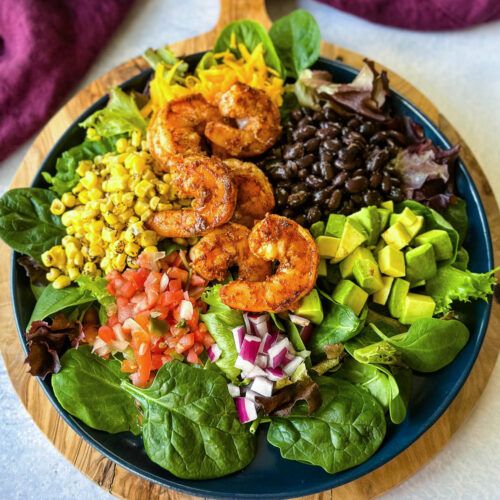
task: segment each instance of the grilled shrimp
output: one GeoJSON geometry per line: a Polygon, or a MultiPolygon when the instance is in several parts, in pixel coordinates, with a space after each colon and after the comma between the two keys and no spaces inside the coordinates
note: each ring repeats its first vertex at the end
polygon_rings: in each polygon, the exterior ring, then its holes
{"type": "Polygon", "coordinates": [[[231,308],[254,312],[267,311],[276,313],[297,308],[299,300],[310,292],[316,282],[319,257],[317,246],[309,231],[287,218],[273,214],[267,214],[265,218],[254,226],[250,233],[249,240],[250,251],[255,255],[267,261],[279,260],[279,266],[274,274],[259,282],[241,281],[235,281],[221,287],[220,296],[223,302],[231,308]]]}
{"type": "Polygon", "coordinates": [[[148,127],[148,139],[150,150],[155,159],[168,165],[172,155],[194,155],[205,154],[204,133],[206,123],[221,120],[220,114],[216,106],[209,104],[201,94],[194,94],[171,102],[155,113],[148,127]]]}
{"type": "Polygon", "coordinates": [[[255,221],[264,218],[265,214],[274,208],[275,202],[272,187],[265,174],[255,165],[249,162],[244,162],[234,159],[230,159],[223,161],[230,169],[233,180],[237,188],[237,203],[235,211],[231,220],[237,223],[242,224],[250,228],[254,225],[255,221]]]}
{"type": "Polygon", "coordinates": [[[214,120],[207,123],[205,130],[206,137],[216,146],[216,150],[224,149],[228,156],[243,158],[261,154],[276,143],[281,131],[279,109],[266,94],[264,91],[252,88],[245,84],[238,82],[223,94],[219,103],[219,110],[224,118],[232,119],[237,123],[235,127],[221,121],[214,120]]]}
{"type": "Polygon", "coordinates": [[[189,209],[164,211],[153,214],[147,222],[147,226],[163,237],[190,237],[204,234],[214,228],[230,220],[235,209],[237,192],[235,184],[231,177],[228,167],[219,159],[200,156],[191,156],[179,160],[172,168],[171,173],[173,182],[183,195],[194,198],[193,206],[189,209]]]}
{"type": "Polygon", "coordinates": [[[250,250],[248,240],[250,230],[242,225],[229,222],[215,229],[203,237],[196,245],[192,247],[189,254],[195,271],[205,279],[222,281],[227,277],[229,268],[238,265],[239,271],[238,279],[251,281],[262,281],[271,274],[271,264],[253,254],[250,250]]]}

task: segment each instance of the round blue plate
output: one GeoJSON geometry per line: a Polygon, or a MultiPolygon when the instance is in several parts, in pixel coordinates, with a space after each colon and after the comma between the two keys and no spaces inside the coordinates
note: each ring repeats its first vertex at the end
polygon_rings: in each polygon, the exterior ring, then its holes
{"type": "MultiPolygon", "coordinates": [[[[373,471],[402,452],[434,424],[452,402],[467,378],[481,347],[489,319],[491,304],[478,301],[458,308],[472,335],[469,342],[452,363],[438,372],[426,375],[416,375],[407,418],[400,426],[389,426],[386,438],[380,448],[369,460],[354,468],[332,475],[320,468],[282,459],[278,450],[266,442],[266,426],[258,431],[258,452],[254,461],[242,471],[220,479],[195,481],[179,479],[149,460],[144,449],[141,438],[128,433],[110,434],[92,429],[67,413],[59,404],[52,391],[50,377],[39,381],[47,396],[61,416],[79,436],[104,455],[132,473],[171,489],[198,496],[226,498],[287,498],[308,495],[340,486],[373,471]]],[[[486,272],[493,267],[492,245],[486,216],[476,188],[464,165],[460,160],[457,175],[458,193],[467,201],[467,211],[470,223],[465,245],[470,255],[470,268],[476,272],[486,272]]],[[[11,284],[16,322],[23,349],[27,351],[24,334],[35,302],[25,273],[16,263],[13,255],[11,284]]],[[[77,124],[97,110],[105,106],[108,98],[104,96],[76,120],[55,145],[43,163],[31,186],[47,187],[41,175],[42,171],[54,172],[56,160],[62,152],[82,142],[85,133],[77,124]]],[[[450,147],[450,143],[434,124],[409,101],[393,90],[391,99],[394,112],[410,116],[424,127],[427,136],[436,144],[444,148],[450,147]]],[[[321,58],[314,68],[328,70],[338,82],[351,82],[358,71],[340,62],[321,58]]],[[[124,89],[142,91],[152,71],[145,71],[123,84],[124,89]]],[[[187,57],[193,68],[202,54],[187,57]]]]}

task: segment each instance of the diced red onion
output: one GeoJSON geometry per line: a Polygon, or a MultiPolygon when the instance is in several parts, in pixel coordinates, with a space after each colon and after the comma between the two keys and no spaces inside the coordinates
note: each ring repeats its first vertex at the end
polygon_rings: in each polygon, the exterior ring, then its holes
{"type": "Polygon", "coordinates": [[[248,399],[240,397],[235,398],[235,403],[239,418],[242,423],[246,423],[251,421],[256,420],[257,416],[256,408],[254,403],[248,399]]]}
{"type": "Polygon", "coordinates": [[[251,370],[252,369],[254,365],[251,363],[243,359],[238,355],[234,364],[235,368],[242,370],[243,372],[247,372],[251,370]]]}
{"type": "Polygon", "coordinates": [[[153,271],[158,272],[159,268],[157,261],[162,259],[166,256],[164,251],[159,251],[161,252],[143,252],[146,256],[148,264],[148,268],[152,270],[153,271]]]}
{"type": "Polygon", "coordinates": [[[281,366],[285,366],[295,358],[293,357],[295,357],[293,353],[287,352],[285,355],[285,356],[281,363],[281,366]]]}
{"type": "Polygon", "coordinates": [[[109,342],[109,346],[110,346],[112,351],[115,351],[122,352],[129,346],[129,342],[125,340],[120,340],[116,339],[109,342]]]}
{"type": "Polygon", "coordinates": [[[93,352],[99,355],[99,356],[103,356],[110,353],[112,349],[110,345],[109,345],[105,342],[99,337],[97,336],[94,340],[92,352],[93,352]]]}
{"type": "Polygon", "coordinates": [[[306,345],[310,338],[313,330],[313,326],[312,323],[310,323],[302,329],[300,333],[300,336],[304,344],[305,345],[306,345]]]}
{"type": "Polygon", "coordinates": [[[285,357],[288,352],[288,347],[290,343],[288,338],[284,337],[278,342],[271,346],[268,351],[269,360],[268,364],[271,368],[275,368],[281,364],[285,357]]]}
{"type": "Polygon", "coordinates": [[[160,316],[161,316],[162,313],[158,311],[151,311],[150,314],[151,318],[156,318],[160,316]]]}
{"type": "Polygon", "coordinates": [[[293,374],[300,364],[304,362],[303,358],[299,356],[296,356],[288,363],[287,363],[285,367],[284,365],[283,372],[288,376],[294,375],[293,374]]]}
{"type": "Polygon", "coordinates": [[[261,339],[258,337],[246,334],[244,338],[241,348],[240,354],[241,358],[253,364],[255,363],[259,348],[260,347],[261,339]]]}
{"type": "Polygon", "coordinates": [[[243,326],[240,326],[233,328],[232,332],[235,343],[236,349],[238,353],[241,351],[241,347],[244,339],[245,333],[245,327],[243,326]]]}
{"type": "Polygon", "coordinates": [[[261,344],[258,351],[264,354],[267,354],[270,347],[276,342],[278,334],[279,333],[275,332],[273,333],[267,333],[263,338],[261,344]]]}
{"type": "Polygon", "coordinates": [[[271,397],[274,384],[273,382],[264,377],[256,377],[250,385],[249,389],[263,396],[267,397],[271,397]]]}
{"type": "Polygon", "coordinates": [[[235,398],[240,396],[240,388],[237,386],[231,383],[229,383],[227,384],[228,388],[228,391],[231,397],[235,398]]]}
{"type": "Polygon", "coordinates": [[[244,324],[245,326],[246,331],[248,334],[252,334],[252,331],[250,323],[248,316],[248,313],[243,313],[244,324]]]}
{"type": "Polygon", "coordinates": [[[216,344],[212,344],[214,345],[211,345],[207,352],[207,354],[209,358],[212,363],[216,361],[221,357],[222,351],[218,345],[216,344]]]}
{"type": "MultiPolygon", "coordinates": [[[[144,331],[144,330],[136,321],[131,318],[127,318],[123,323],[123,328],[133,333],[139,331],[144,331]]],[[[113,326],[114,332],[115,330],[115,335],[118,335],[116,331],[113,326]]]]}
{"type": "Polygon", "coordinates": [[[255,403],[255,397],[259,395],[255,392],[251,390],[247,390],[245,393],[245,398],[255,403]]]}
{"type": "Polygon", "coordinates": [[[309,320],[306,318],[292,314],[289,314],[289,318],[292,323],[299,325],[304,327],[310,324],[310,320],[309,320]]]}
{"type": "Polygon", "coordinates": [[[179,314],[180,318],[189,321],[192,319],[194,311],[193,306],[193,304],[188,300],[182,300],[180,305],[179,314]]]}
{"type": "Polygon", "coordinates": [[[283,372],[282,368],[278,367],[276,368],[267,368],[266,370],[267,378],[272,381],[277,381],[283,378],[283,372]]]}
{"type": "Polygon", "coordinates": [[[269,314],[265,313],[263,314],[249,314],[248,317],[249,321],[255,324],[258,324],[266,321],[269,320],[269,314]]]}
{"type": "Polygon", "coordinates": [[[125,340],[125,338],[122,326],[122,325],[118,323],[112,327],[113,330],[115,334],[115,337],[119,340],[125,340]]]}
{"type": "Polygon", "coordinates": [[[256,333],[261,339],[264,335],[270,331],[270,324],[267,320],[266,322],[262,322],[257,324],[253,324],[254,333],[256,333]]]}
{"type": "Polygon", "coordinates": [[[268,356],[264,354],[258,354],[255,363],[255,365],[259,367],[264,369],[267,367],[268,361],[268,356]]]}
{"type": "Polygon", "coordinates": [[[169,275],[168,277],[167,273],[164,273],[161,278],[160,283],[160,291],[163,292],[166,290],[169,284],[169,275]]]}
{"type": "Polygon", "coordinates": [[[254,379],[258,377],[266,377],[266,373],[263,369],[258,366],[254,366],[251,370],[243,372],[242,373],[241,375],[243,379],[254,379]]]}

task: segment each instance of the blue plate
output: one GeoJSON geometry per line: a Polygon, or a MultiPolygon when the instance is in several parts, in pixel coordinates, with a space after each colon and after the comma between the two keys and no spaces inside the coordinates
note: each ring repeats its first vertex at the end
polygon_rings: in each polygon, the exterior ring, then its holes
{"type": "MultiPolygon", "coordinates": [[[[416,376],[407,419],[399,426],[389,426],[386,438],[377,452],[363,464],[343,472],[331,475],[320,468],[282,459],[278,450],[267,443],[265,426],[259,430],[257,455],[254,461],[242,471],[220,479],[195,481],[179,479],[150,461],[145,452],[141,438],[128,433],[110,434],[92,429],[70,415],[60,406],[51,388],[50,377],[40,383],[47,396],[61,416],[77,434],[104,455],[132,473],[171,489],[198,496],[226,498],[286,498],[308,495],[340,486],[371,472],[401,453],[434,424],[452,402],[467,378],[481,347],[489,319],[491,304],[480,301],[462,306],[458,309],[472,334],[467,345],[450,365],[436,373],[416,376]]],[[[470,225],[465,244],[470,256],[470,268],[476,272],[485,272],[493,268],[493,256],[489,227],[478,192],[464,164],[460,160],[457,175],[457,186],[460,196],[466,200],[470,225]]],[[[25,272],[15,262],[17,255],[13,255],[11,284],[16,322],[23,349],[28,352],[23,334],[35,303],[25,272]]],[[[41,175],[42,171],[54,172],[56,160],[62,152],[82,142],[85,133],[77,124],[92,113],[106,105],[108,97],[103,97],[76,120],[55,145],[43,163],[31,186],[47,187],[41,175]]],[[[391,100],[394,113],[409,115],[424,127],[427,136],[436,144],[444,148],[450,147],[450,143],[435,125],[407,99],[393,90],[391,100]]],[[[333,74],[335,81],[351,82],[358,71],[340,62],[321,58],[314,67],[326,70],[333,74]]],[[[122,84],[125,90],[142,90],[151,74],[150,69],[122,84]]],[[[193,67],[202,55],[196,54],[186,58],[193,67]]]]}

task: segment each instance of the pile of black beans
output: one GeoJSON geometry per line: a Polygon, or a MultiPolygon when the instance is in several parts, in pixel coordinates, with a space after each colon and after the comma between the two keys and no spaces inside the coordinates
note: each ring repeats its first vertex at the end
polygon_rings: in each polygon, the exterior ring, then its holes
{"type": "Polygon", "coordinates": [[[280,145],[272,149],[257,163],[266,173],[274,188],[277,213],[295,220],[306,227],[334,212],[349,215],[364,206],[380,204],[384,200],[402,201],[404,196],[400,186],[401,182],[391,162],[405,144],[406,138],[398,131],[385,129],[383,125],[360,116],[346,117],[339,115],[331,107],[323,107],[319,112],[304,107],[291,111],[290,119],[284,127],[280,145]]]}

